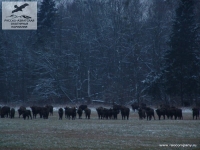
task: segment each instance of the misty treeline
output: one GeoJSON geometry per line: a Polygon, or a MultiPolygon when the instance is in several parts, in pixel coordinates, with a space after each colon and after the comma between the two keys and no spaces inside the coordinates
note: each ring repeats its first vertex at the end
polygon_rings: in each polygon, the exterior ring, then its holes
{"type": "Polygon", "coordinates": [[[17,31],[13,30],[1,30],[0,34],[0,101],[5,102],[12,102],[21,101],[25,102],[34,101],[43,101],[51,103],[84,102],[90,103],[93,100],[100,100],[112,103],[126,104],[134,101],[143,102],[151,104],[166,103],[171,103],[179,105],[185,105],[194,104],[200,101],[200,87],[199,83],[200,79],[199,68],[199,46],[200,4],[199,0],[191,0],[193,4],[184,4],[187,0],[87,0],[65,0],[58,1],[48,0],[44,0],[38,3],[38,30],[17,31]],[[189,6],[188,16],[185,10],[189,6]],[[197,68],[193,68],[192,64],[195,64],[197,68]],[[194,36],[188,37],[191,32],[194,36]]]}

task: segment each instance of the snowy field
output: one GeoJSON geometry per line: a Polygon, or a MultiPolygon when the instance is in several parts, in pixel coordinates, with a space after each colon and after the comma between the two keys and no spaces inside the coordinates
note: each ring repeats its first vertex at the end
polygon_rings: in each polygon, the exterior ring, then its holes
{"type": "Polygon", "coordinates": [[[118,115],[118,120],[99,120],[95,108],[92,108],[91,120],[87,120],[83,115],[83,119],[69,120],[68,119],[58,120],[58,115],[57,111],[59,107],[54,108],[54,116],[50,116],[48,120],[38,118],[31,120],[23,120],[22,118],[18,118],[18,113],[16,113],[15,119],[5,118],[0,118],[0,150],[16,150],[20,149],[47,150],[64,150],[69,149],[76,150],[80,149],[87,150],[99,150],[103,149],[114,150],[122,149],[129,150],[156,150],[160,149],[173,150],[183,150],[200,150],[200,120],[192,120],[192,114],[190,109],[183,108],[183,116],[184,120],[158,120],[156,114],[156,120],[146,121],[148,120],[139,120],[136,112],[131,111],[130,120],[121,120],[121,115],[118,115]],[[172,145],[169,144],[192,144],[194,145],[172,145]],[[170,145],[162,145],[164,144],[168,144],[170,145]],[[171,147],[173,146],[179,146],[177,147],[171,147]],[[186,147],[191,146],[193,147],[186,147]]]}

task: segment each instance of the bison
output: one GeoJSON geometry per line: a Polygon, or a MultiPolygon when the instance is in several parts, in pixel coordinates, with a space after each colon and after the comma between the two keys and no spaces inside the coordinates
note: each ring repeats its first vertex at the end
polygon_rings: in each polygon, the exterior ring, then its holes
{"type": "Polygon", "coordinates": [[[33,118],[37,119],[36,118],[37,114],[39,114],[39,110],[37,106],[31,106],[30,109],[31,107],[33,118]]]}
{"type": "Polygon", "coordinates": [[[166,109],[166,113],[168,120],[169,118],[172,119],[174,118],[176,120],[178,118],[182,118],[182,110],[175,108],[177,107],[172,106],[172,107],[166,109]]]}
{"type": "Polygon", "coordinates": [[[91,109],[87,108],[84,110],[85,112],[86,119],[90,119],[91,111],[91,109]]]}
{"type": "Polygon", "coordinates": [[[10,117],[11,119],[14,118],[15,114],[15,109],[13,107],[10,112],[10,117]]]}
{"type": "Polygon", "coordinates": [[[158,108],[156,111],[157,114],[160,121],[161,116],[163,116],[163,118],[165,121],[166,109],[162,108],[158,108]]]}
{"type": "Polygon", "coordinates": [[[26,111],[26,107],[24,106],[20,106],[20,108],[18,109],[19,119],[21,115],[26,111]]]}
{"type": "Polygon", "coordinates": [[[193,121],[196,116],[196,121],[199,116],[199,110],[200,112],[199,108],[194,108],[192,109],[193,117],[193,121]]]}
{"type": "Polygon", "coordinates": [[[83,110],[80,108],[78,108],[77,113],[79,117],[79,119],[83,119],[81,118],[82,116],[83,110]]]}
{"type": "Polygon", "coordinates": [[[59,116],[59,120],[62,120],[63,114],[63,109],[61,107],[58,111],[59,116]]]}
{"type": "Polygon", "coordinates": [[[29,110],[25,110],[23,113],[23,117],[25,121],[27,117],[29,120],[29,116],[32,120],[31,111],[29,110]]]}
{"type": "Polygon", "coordinates": [[[103,108],[103,118],[107,119],[111,117],[112,115],[111,113],[110,115],[110,110],[107,108],[103,108]]]}
{"type": "Polygon", "coordinates": [[[152,116],[153,117],[155,121],[154,110],[152,108],[148,107],[146,107],[145,110],[147,118],[147,120],[151,120],[152,116]]]}
{"type": "Polygon", "coordinates": [[[69,117],[71,117],[73,121],[76,117],[76,108],[75,107],[69,108],[71,107],[66,107],[64,108],[65,110],[65,117],[69,119],[71,118],[69,117]]]}
{"type": "Polygon", "coordinates": [[[118,115],[120,111],[118,110],[112,109],[112,111],[113,119],[117,119],[117,115],[118,115]]]}
{"type": "Polygon", "coordinates": [[[81,105],[78,107],[84,111],[87,107],[87,105],[81,105]]]}
{"type": "Polygon", "coordinates": [[[133,111],[135,112],[135,110],[138,110],[139,106],[140,105],[136,102],[134,102],[131,106],[133,111]]]}
{"type": "Polygon", "coordinates": [[[48,108],[49,114],[51,116],[53,116],[53,106],[51,105],[47,105],[44,107],[48,108]]]}
{"type": "Polygon", "coordinates": [[[41,111],[43,119],[48,119],[49,115],[49,108],[47,107],[42,107],[42,111],[41,111]]]}
{"type": "Polygon", "coordinates": [[[138,111],[139,119],[145,119],[146,117],[145,110],[141,108],[138,108],[138,111]]]}
{"type": "Polygon", "coordinates": [[[128,107],[122,106],[121,108],[121,112],[122,120],[125,120],[126,116],[128,121],[129,118],[130,110],[128,107]]]}
{"type": "Polygon", "coordinates": [[[168,120],[169,118],[173,119],[173,117],[176,121],[177,117],[179,119],[183,119],[182,112],[182,110],[173,106],[171,107],[166,109],[166,113],[168,120]]]}
{"type": "Polygon", "coordinates": [[[1,109],[1,118],[4,118],[6,115],[7,119],[10,115],[10,107],[8,106],[3,106],[1,109]]]}
{"type": "Polygon", "coordinates": [[[114,104],[113,107],[114,110],[119,110],[120,111],[122,107],[122,105],[120,105],[114,104]]]}
{"type": "Polygon", "coordinates": [[[182,113],[182,109],[176,108],[176,112],[175,119],[177,119],[177,118],[181,120],[182,119],[183,119],[182,113]]]}
{"type": "Polygon", "coordinates": [[[100,107],[96,108],[96,109],[99,119],[103,119],[104,112],[103,111],[103,107],[100,107]]]}

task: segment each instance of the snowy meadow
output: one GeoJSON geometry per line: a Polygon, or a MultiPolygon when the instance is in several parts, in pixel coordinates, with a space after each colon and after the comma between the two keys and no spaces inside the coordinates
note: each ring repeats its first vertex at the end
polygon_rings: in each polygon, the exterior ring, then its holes
{"type": "Polygon", "coordinates": [[[139,120],[137,112],[131,111],[130,120],[122,120],[120,113],[118,116],[118,120],[99,120],[95,108],[92,108],[91,120],[85,119],[84,114],[82,119],[69,120],[67,119],[59,120],[58,117],[57,107],[54,110],[54,115],[49,117],[49,119],[40,119],[38,115],[36,119],[25,120],[22,118],[18,118],[18,114],[17,112],[14,119],[6,118],[0,118],[0,149],[9,149],[13,150],[20,149],[35,149],[33,150],[45,149],[51,150],[58,149],[70,149],[74,150],[79,149],[125,149],[147,150],[158,149],[200,149],[200,119],[196,120],[192,120],[192,112],[188,109],[183,109],[183,120],[159,120],[156,114],[156,120],[146,121],[148,120],[139,120]],[[171,144],[180,144],[178,145],[169,145],[171,144]],[[187,145],[180,145],[182,144],[189,144],[187,145]]]}

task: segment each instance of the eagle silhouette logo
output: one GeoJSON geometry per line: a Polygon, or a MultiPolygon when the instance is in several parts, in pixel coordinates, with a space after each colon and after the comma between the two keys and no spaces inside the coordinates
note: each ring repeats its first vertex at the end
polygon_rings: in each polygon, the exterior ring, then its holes
{"type": "Polygon", "coordinates": [[[30,5],[26,3],[20,6],[14,5],[14,9],[15,8],[12,12],[13,13],[20,11],[22,11],[22,8],[23,10],[26,6],[30,5]]]}

